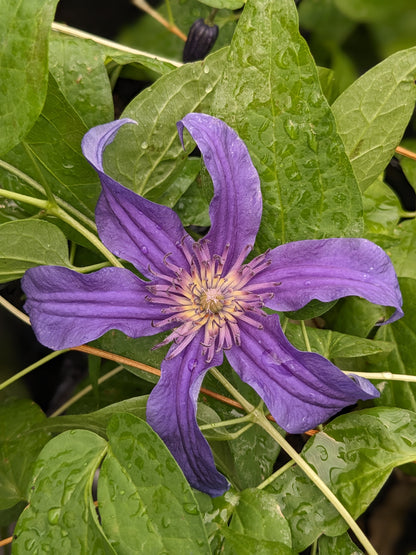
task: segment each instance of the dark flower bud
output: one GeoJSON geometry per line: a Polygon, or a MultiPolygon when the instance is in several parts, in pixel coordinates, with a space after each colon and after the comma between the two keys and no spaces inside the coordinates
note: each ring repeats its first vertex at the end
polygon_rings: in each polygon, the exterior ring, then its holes
{"type": "Polygon", "coordinates": [[[195,21],[190,28],[184,48],[183,53],[183,61],[186,63],[204,59],[213,46],[217,38],[219,30],[217,25],[208,25],[202,18],[195,21]]]}

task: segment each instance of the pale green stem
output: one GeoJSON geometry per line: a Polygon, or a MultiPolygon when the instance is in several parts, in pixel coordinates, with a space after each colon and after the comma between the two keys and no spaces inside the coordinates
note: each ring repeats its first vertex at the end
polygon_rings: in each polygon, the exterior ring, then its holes
{"type": "Polygon", "coordinates": [[[231,441],[236,439],[239,437],[254,425],[254,421],[247,424],[247,425],[242,427],[242,428],[235,432],[225,432],[220,435],[210,435],[209,432],[205,432],[205,436],[208,440],[219,441],[231,441]]]}
{"type": "Polygon", "coordinates": [[[173,26],[174,24],[174,20],[172,11],[171,7],[170,0],[165,0],[165,3],[168,15],[168,19],[169,23],[173,26]]]}
{"type": "Polygon", "coordinates": [[[253,421],[264,429],[280,446],[292,459],[318,488],[339,513],[354,533],[369,555],[377,555],[377,553],[352,516],[331,490],[305,460],[296,451],[286,440],[269,420],[265,416],[262,411],[252,405],[240,394],[215,367],[210,370],[215,377],[227,390],[244,408],[248,412],[252,413],[254,419],[253,421]]]}
{"type": "Polygon", "coordinates": [[[109,262],[101,262],[103,263],[99,263],[92,265],[83,267],[79,267],[73,266],[74,270],[80,273],[89,273],[109,266],[109,262]]]}
{"type": "MultiPolygon", "coordinates": [[[[13,166],[2,160],[0,160],[0,166],[10,173],[15,175],[25,182],[30,186],[42,194],[46,196],[46,192],[43,186],[26,174],[13,166]]],[[[57,204],[70,213],[89,227],[93,230],[95,230],[95,225],[93,221],[78,210],[65,201],[57,197],[55,200],[57,204]]]]}
{"type": "Polygon", "coordinates": [[[22,142],[22,145],[30,159],[33,165],[36,169],[38,173],[44,184],[42,186],[49,201],[51,205],[55,205],[56,201],[55,197],[48,183],[41,173],[35,156],[33,151],[26,142],[22,142]]]}
{"type": "Polygon", "coordinates": [[[287,326],[288,322],[288,319],[286,318],[284,318],[282,325],[282,330],[284,334],[286,331],[287,326]]]}
{"type": "Polygon", "coordinates": [[[200,430],[207,430],[219,428],[223,427],[236,425],[242,423],[247,422],[252,420],[251,414],[247,414],[247,415],[238,418],[221,421],[199,426],[200,430]]]}
{"type": "Polygon", "coordinates": [[[0,391],[4,389],[13,383],[17,381],[32,371],[60,355],[68,351],[70,349],[62,349],[64,350],[55,351],[51,353],[29,366],[24,369],[11,377],[7,380],[0,384],[0,391]]]}
{"type": "Polygon", "coordinates": [[[415,218],[416,216],[416,212],[414,211],[410,211],[400,210],[400,217],[405,218],[415,218]]]}
{"type": "Polygon", "coordinates": [[[311,550],[310,555],[317,555],[317,541],[313,542],[312,547],[311,545],[311,550]]]}
{"type": "Polygon", "coordinates": [[[266,487],[272,483],[278,477],[295,464],[295,460],[290,460],[284,465],[276,471],[260,484],[257,487],[257,489],[262,489],[266,487]]]}
{"type": "Polygon", "coordinates": [[[380,373],[372,372],[356,372],[344,371],[343,370],[344,374],[354,376],[354,375],[366,378],[372,380],[372,379],[377,380],[399,381],[408,382],[416,382],[416,376],[409,375],[403,374],[395,374],[388,372],[378,372],[380,373]]]}
{"type": "MultiPolygon", "coordinates": [[[[61,414],[67,410],[72,405],[91,391],[93,390],[92,385],[88,385],[72,397],[65,403],[49,416],[51,417],[55,417],[61,414]]],[[[104,382],[120,372],[120,371],[124,369],[124,366],[120,365],[99,378],[98,381],[98,385],[104,382]]]]}
{"type": "Polygon", "coordinates": [[[109,40],[103,38],[69,26],[55,22],[52,22],[52,29],[53,31],[65,34],[79,38],[91,40],[98,44],[126,53],[146,57],[152,60],[157,60],[168,63],[176,67],[182,66],[183,64],[177,61],[166,58],[143,51],[131,48],[109,40]]]}
{"type": "Polygon", "coordinates": [[[28,316],[18,309],[3,297],[1,295],[0,298],[0,305],[7,309],[7,310],[26,324],[31,326],[30,320],[28,316]]]}
{"type": "Polygon", "coordinates": [[[306,328],[305,322],[302,319],[300,322],[302,332],[306,347],[306,349],[308,352],[312,352],[310,344],[309,339],[306,328]]]}
{"type": "Polygon", "coordinates": [[[66,212],[59,206],[51,204],[49,201],[35,198],[15,192],[9,191],[4,189],[0,189],[0,196],[32,205],[52,215],[57,217],[69,225],[83,235],[98,251],[102,253],[113,266],[121,267],[122,269],[123,265],[118,260],[101,242],[96,235],[91,232],[66,212]]]}

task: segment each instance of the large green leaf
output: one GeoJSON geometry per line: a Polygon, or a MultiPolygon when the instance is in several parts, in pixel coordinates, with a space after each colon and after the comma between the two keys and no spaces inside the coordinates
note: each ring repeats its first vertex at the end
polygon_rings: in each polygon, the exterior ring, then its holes
{"type": "Polygon", "coordinates": [[[26,220],[11,221],[0,225],[0,283],[20,278],[28,268],[40,265],[50,265],[69,266],[67,239],[58,227],[52,224],[41,220],[30,219],[26,220]]]}
{"type": "Polygon", "coordinates": [[[400,220],[401,214],[401,207],[400,202],[397,196],[381,179],[378,179],[367,188],[363,195],[363,200],[365,231],[366,235],[370,238],[375,237],[379,234],[393,233],[400,220]]]}
{"type": "Polygon", "coordinates": [[[28,501],[28,488],[32,475],[35,461],[37,456],[51,435],[42,428],[35,430],[30,429],[35,425],[41,426],[46,420],[45,415],[35,403],[25,399],[18,400],[6,400],[0,406],[0,510],[8,509],[21,501],[28,501]]]}
{"type": "Polygon", "coordinates": [[[330,538],[330,537],[324,535],[319,538],[318,543],[319,551],[319,555],[363,555],[363,553],[354,543],[349,536],[347,532],[342,535],[330,538]]]}
{"type": "MultiPolygon", "coordinates": [[[[348,414],[338,417],[312,438],[308,442],[302,452],[303,456],[354,517],[358,517],[372,502],[394,467],[410,462],[416,458],[416,414],[402,409],[381,407],[348,414]]],[[[276,493],[283,513],[290,524],[294,549],[302,551],[323,533],[330,536],[338,536],[347,530],[348,526],[330,503],[298,467],[292,467],[278,477],[268,489],[276,493]]]]}
{"type": "MultiPolygon", "coordinates": [[[[95,206],[100,190],[99,180],[96,174],[83,156],[81,150],[81,140],[87,129],[74,108],[69,104],[52,76],[50,76],[46,102],[41,115],[30,132],[20,144],[7,154],[4,160],[24,172],[44,187],[48,186],[56,196],[63,200],[89,218],[93,219],[95,206]]],[[[1,174],[3,187],[30,195],[44,197],[11,174],[2,170],[1,174]]]]}
{"type": "Polygon", "coordinates": [[[106,451],[106,442],[98,436],[85,430],[74,430],[62,434],[49,442],[41,452],[37,461],[30,498],[30,504],[20,517],[15,530],[15,539],[13,545],[13,553],[20,554],[55,552],[63,555],[75,553],[98,553],[114,555],[115,551],[105,537],[99,524],[92,497],[92,484],[95,473],[106,451]]]}
{"type": "Polygon", "coordinates": [[[152,200],[158,200],[181,173],[184,166],[186,157],[180,142],[176,126],[176,122],[189,112],[203,110],[203,103],[220,78],[226,51],[220,51],[208,57],[206,61],[187,64],[163,76],[137,96],[129,105],[123,113],[123,117],[129,117],[137,121],[138,125],[130,125],[120,130],[113,143],[109,146],[105,157],[108,172],[126,186],[152,200]]]}
{"type": "Polygon", "coordinates": [[[210,551],[205,530],[196,500],[191,489],[178,466],[164,444],[146,423],[129,414],[116,414],[111,420],[108,427],[109,446],[107,455],[102,466],[98,483],[98,497],[100,514],[104,531],[110,537],[118,555],[138,553],[191,553],[208,555],[210,551]]]}
{"type": "MultiPolygon", "coordinates": [[[[415,309],[416,289],[416,279],[402,278],[400,284],[404,302],[403,309],[405,314],[403,318],[387,326],[380,327],[376,335],[377,339],[390,341],[394,347],[391,353],[386,357],[381,358],[375,357],[371,359],[370,370],[377,372],[390,372],[396,374],[406,374],[416,376],[416,362],[415,358],[416,346],[416,313],[415,309]]],[[[381,392],[381,398],[375,401],[382,405],[395,406],[416,411],[416,384],[407,382],[383,381],[377,385],[381,392]]]]}
{"type": "Polygon", "coordinates": [[[221,81],[214,91],[213,112],[235,128],[247,145],[261,179],[264,203],[262,224],[258,237],[258,248],[262,250],[292,240],[333,236],[352,236],[361,234],[361,200],[359,190],[341,140],[337,133],[333,115],[321,90],[317,69],[306,43],[299,33],[296,8],[293,0],[265,0],[261,4],[248,0],[233,39],[221,81]]]}
{"type": "MultiPolygon", "coordinates": [[[[375,341],[341,333],[330,330],[307,327],[306,329],[309,342],[312,351],[320,354],[326,358],[330,359],[339,358],[352,358],[392,351],[393,345],[387,341],[375,341]]],[[[288,322],[285,333],[292,344],[297,348],[304,351],[308,349],[300,326],[288,322]]]]}
{"type": "Polygon", "coordinates": [[[406,10],[415,9],[414,2],[413,0],[397,0],[393,2],[390,0],[334,0],[336,6],[350,18],[360,21],[373,21],[384,20],[406,10]]]}
{"type": "Polygon", "coordinates": [[[367,72],[338,97],[332,107],[338,128],[358,181],[362,190],[371,185],[389,162],[402,137],[414,109],[416,97],[415,79],[416,75],[416,47],[394,54],[367,72]]]}
{"type": "Polygon", "coordinates": [[[224,553],[228,555],[249,555],[256,553],[263,555],[273,555],[278,553],[282,555],[289,555],[294,553],[291,548],[291,534],[289,526],[280,509],[277,495],[262,490],[248,489],[241,492],[238,503],[234,509],[229,527],[222,526],[221,531],[225,538],[224,553]]]}
{"type": "Polygon", "coordinates": [[[33,125],[40,113],[46,96],[47,82],[47,55],[49,31],[54,15],[57,0],[0,0],[0,34],[1,38],[0,49],[0,69],[1,75],[0,98],[0,126],[2,130],[0,137],[0,154],[6,152],[17,144],[23,138],[33,125]]]}
{"type": "Polygon", "coordinates": [[[114,113],[111,88],[105,65],[106,55],[103,47],[90,41],[58,34],[52,32],[49,47],[49,68],[67,102],[71,105],[88,128],[114,119],[114,113]]]}

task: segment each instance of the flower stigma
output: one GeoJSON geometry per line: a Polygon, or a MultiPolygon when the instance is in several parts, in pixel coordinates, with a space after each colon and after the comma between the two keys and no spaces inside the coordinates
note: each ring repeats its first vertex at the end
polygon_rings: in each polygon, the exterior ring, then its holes
{"type": "Polygon", "coordinates": [[[203,327],[204,334],[201,345],[207,363],[211,361],[216,353],[223,349],[228,350],[234,345],[240,346],[240,325],[242,321],[261,330],[263,325],[250,316],[254,315],[266,316],[262,309],[265,300],[274,297],[270,290],[276,283],[258,283],[250,285],[250,280],[271,264],[266,252],[243,265],[244,260],[252,247],[248,245],[228,271],[224,271],[230,245],[226,245],[222,255],[211,255],[206,241],[202,240],[192,246],[192,250],[182,242],[180,246],[189,264],[188,270],[169,263],[167,254],[164,261],[171,275],[152,272],[157,279],[147,287],[151,294],[145,298],[149,302],[162,304],[161,313],[168,315],[164,320],[152,324],[157,328],[177,322],[178,326],[160,343],[153,348],[158,348],[173,341],[177,346],[169,352],[168,359],[172,358],[179,354],[193,339],[203,327]]]}

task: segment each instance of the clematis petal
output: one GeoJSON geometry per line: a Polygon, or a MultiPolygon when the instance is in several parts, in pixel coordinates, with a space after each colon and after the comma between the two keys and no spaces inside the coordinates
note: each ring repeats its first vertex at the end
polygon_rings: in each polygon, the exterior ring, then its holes
{"type": "Polygon", "coordinates": [[[153,275],[149,269],[163,273],[170,273],[164,263],[164,257],[169,253],[173,262],[180,267],[184,267],[186,259],[180,247],[181,242],[185,241],[190,245],[194,242],[184,229],[177,214],[168,207],[156,204],[140,196],[118,183],[104,172],[102,159],[105,147],[113,140],[119,128],[128,123],[137,123],[129,119],[123,119],[92,128],[84,137],[82,143],[82,148],[84,155],[99,175],[102,187],[102,192],[96,207],[96,223],[100,238],[107,248],[111,250],[114,254],[134,264],[139,271],[150,279],[153,275]]]}
{"type": "Polygon", "coordinates": [[[244,382],[248,383],[261,397],[278,424],[289,433],[301,433],[320,424],[347,406],[354,404],[360,399],[365,400],[380,396],[378,390],[369,382],[361,378],[358,382],[347,376],[325,358],[315,353],[303,352],[296,349],[289,343],[281,329],[278,315],[263,316],[253,316],[254,320],[260,318],[264,328],[261,332],[243,322],[240,326],[241,334],[241,347],[233,347],[226,355],[231,365],[244,382]]]}
{"type": "Polygon", "coordinates": [[[204,332],[200,332],[190,345],[174,358],[169,360],[169,354],[162,364],[160,380],[151,393],[147,405],[147,420],[150,425],[164,441],[192,486],[212,496],[222,495],[229,487],[226,479],[216,469],[210,447],[197,426],[196,417],[196,402],[204,375],[210,367],[222,363],[222,353],[217,355],[208,365],[201,356],[201,343],[204,332]]]}
{"type": "Polygon", "coordinates": [[[164,329],[152,327],[152,321],[161,320],[164,316],[160,313],[161,305],[150,304],[144,299],[148,293],[145,283],[129,271],[121,268],[105,268],[94,273],[83,275],[66,268],[51,266],[39,266],[28,270],[22,280],[22,286],[27,298],[24,308],[29,315],[37,338],[43,344],[55,350],[76,346],[96,339],[111,329],[119,329],[129,336],[134,337],[157,334],[164,329]]]}
{"type": "Polygon", "coordinates": [[[230,245],[225,266],[225,272],[230,268],[247,246],[253,246],[259,228],[262,212],[262,201],[259,178],[252,162],[246,146],[234,130],[219,119],[201,113],[192,113],[185,116],[177,125],[181,138],[183,133],[183,126],[187,129],[195,141],[203,156],[205,164],[212,178],[214,187],[214,196],[210,205],[211,228],[206,237],[211,254],[223,255],[226,245],[230,245]]]}
{"type": "Polygon", "coordinates": [[[272,282],[276,284],[269,289],[275,295],[265,303],[270,308],[281,311],[291,311],[300,309],[313,299],[327,302],[347,296],[360,296],[375,304],[394,307],[397,311],[387,322],[391,322],[403,316],[401,295],[396,275],[392,264],[386,253],[375,244],[365,239],[345,238],[338,239],[308,240],[284,244],[272,250],[267,257],[271,259],[271,265],[254,277],[251,283],[272,282]]]}

